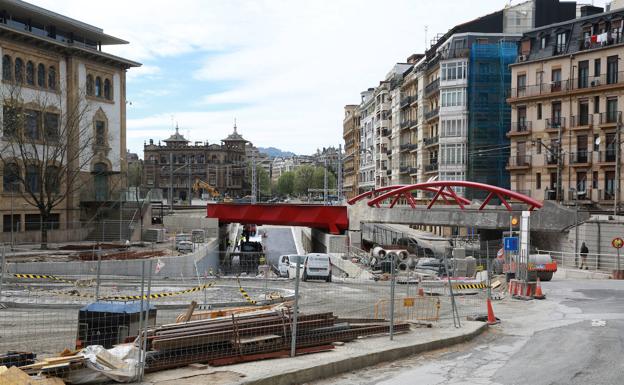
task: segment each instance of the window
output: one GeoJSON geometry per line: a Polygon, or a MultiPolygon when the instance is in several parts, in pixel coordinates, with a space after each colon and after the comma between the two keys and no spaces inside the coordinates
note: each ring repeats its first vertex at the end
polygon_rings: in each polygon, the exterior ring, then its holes
{"type": "Polygon", "coordinates": [[[557,34],[555,53],[563,53],[565,50],[566,46],[566,42],[567,36],[566,32],[562,32],[557,34]]]}
{"type": "Polygon", "coordinates": [[[553,102],[551,107],[552,111],[552,115],[551,116],[552,120],[551,127],[556,128],[560,127],[562,123],[561,110],[561,102],[553,102]]]}
{"type": "Polygon", "coordinates": [[[17,132],[19,121],[19,114],[17,109],[13,107],[5,105],[3,108],[3,137],[9,137],[14,136],[17,132]]]}
{"type": "Polygon", "coordinates": [[[585,126],[589,124],[589,105],[587,100],[584,100],[579,102],[579,107],[578,125],[581,126],[585,126]]]}
{"type": "Polygon", "coordinates": [[[19,214],[13,214],[12,216],[10,215],[4,215],[3,218],[3,232],[12,232],[10,231],[18,232],[20,231],[21,225],[20,227],[21,215],[19,214]]]}
{"type": "Polygon", "coordinates": [[[18,165],[15,163],[9,163],[4,166],[3,175],[3,192],[19,192],[19,175],[20,171],[18,165]]]}
{"type": "Polygon", "coordinates": [[[465,145],[461,144],[442,144],[441,147],[441,164],[446,165],[459,165],[464,164],[465,145]]]}
{"type": "Polygon", "coordinates": [[[104,95],[105,99],[110,100],[112,99],[111,90],[111,83],[109,79],[105,79],[104,82],[104,95]]]}
{"type": "Polygon", "coordinates": [[[39,125],[41,113],[39,111],[31,110],[25,110],[25,118],[24,135],[26,139],[35,140],[39,139],[39,125]]]}
{"type": "Polygon", "coordinates": [[[40,214],[25,214],[25,231],[37,231],[41,230],[41,218],[40,214]]]}
{"type": "Polygon", "coordinates": [[[599,145],[598,141],[599,137],[599,134],[594,134],[593,141],[593,151],[598,152],[599,150],[599,145]]]}
{"type": "Polygon", "coordinates": [[[47,226],[49,230],[53,230],[60,229],[60,214],[49,214],[48,219],[47,226]]]}
{"type": "Polygon", "coordinates": [[[57,140],[59,137],[59,114],[46,112],[44,122],[44,133],[47,140],[57,140]]]}
{"type": "Polygon", "coordinates": [[[45,170],[45,176],[46,192],[54,194],[58,194],[60,190],[60,182],[61,184],[60,177],[59,168],[55,166],[48,166],[45,170]]]}
{"type": "Polygon", "coordinates": [[[101,120],[97,120],[95,123],[95,144],[99,146],[105,146],[107,142],[106,139],[106,126],[105,122],[101,120]]]}
{"type": "Polygon", "coordinates": [[[615,171],[605,171],[604,193],[605,194],[604,199],[613,199],[614,197],[615,185],[615,171]]]}
{"type": "Polygon", "coordinates": [[[600,111],[600,98],[599,96],[595,96],[594,99],[594,113],[599,113],[600,111]]]}
{"type": "Polygon", "coordinates": [[[547,39],[544,35],[542,38],[541,36],[540,43],[540,47],[542,50],[545,49],[547,43],[547,39]]]}
{"type": "Polygon", "coordinates": [[[12,80],[12,61],[10,56],[9,55],[5,55],[3,56],[2,65],[2,74],[3,80],[8,81],[12,80]]]}
{"type": "Polygon", "coordinates": [[[541,173],[536,173],[536,178],[535,187],[537,190],[541,190],[541,173]]]}
{"type": "Polygon", "coordinates": [[[16,58],[15,61],[15,80],[20,83],[22,83],[24,79],[23,80],[24,67],[23,60],[20,58],[16,58]]]}
{"type": "Polygon", "coordinates": [[[606,122],[609,123],[616,123],[618,120],[618,114],[617,107],[618,101],[617,97],[611,97],[607,99],[606,110],[606,122]]]}
{"type": "Polygon", "coordinates": [[[552,92],[561,91],[561,69],[553,69],[551,73],[551,81],[552,79],[551,90],[552,92]]]}
{"type": "Polygon", "coordinates": [[[28,61],[26,67],[26,83],[29,85],[34,85],[34,65],[32,61],[28,61]]]}
{"type": "Polygon", "coordinates": [[[577,84],[578,88],[587,88],[589,84],[589,63],[588,59],[583,61],[578,62],[578,75],[577,84]]]}
{"type": "Polygon", "coordinates": [[[613,56],[611,56],[607,57],[607,84],[613,84],[617,83],[618,79],[618,61],[619,59],[617,55],[613,56]]]}
{"type": "Polygon", "coordinates": [[[523,131],[527,131],[528,127],[527,126],[527,111],[526,106],[518,106],[517,111],[518,116],[518,120],[517,131],[521,132],[523,131]]]}
{"type": "Polygon", "coordinates": [[[536,140],[536,154],[541,154],[542,152],[542,142],[541,138],[540,138],[536,140]]]}
{"type": "Polygon", "coordinates": [[[464,129],[466,125],[466,120],[463,118],[457,118],[453,119],[443,119],[441,122],[441,137],[456,137],[464,135],[464,129]]]}
{"type": "Polygon", "coordinates": [[[596,171],[595,170],[592,174],[592,188],[597,189],[598,187],[598,172],[596,171]]]}
{"type": "Polygon", "coordinates": [[[456,62],[454,63],[442,63],[440,67],[441,71],[440,77],[442,81],[446,81],[462,79],[467,79],[467,62],[456,62]]]}
{"type": "Polygon", "coordinates": [[[587,173],[585,172],[577,172],[576,179],[576,186],[577,194],[579,194],[583,195],[586,193],[587,185],[587,173]]]}
{"type": "Polygon", "coordinates": [[[541,120],[542,118],[542,105],[541,103],[537,103],[537,120],[541,120]]]}
{"type": "Polygon", "coordinates": [[[90,74],[88,74],[86,78],[86,91],[87,95],[92,96],[94,95],[94,80],[92,75],[90,74]]]}
{"type": "Polygon", "coordinates": [[[100,97],[102,96],[102,81],[100,77],[99,76],[95,78],[95,96],[100,97]]]}
{"type": "Polygon", "coordinates": [[[525,95],[526,87],[526,81],[527,79],[526,74],[522,74],[517,76],[517,84],[518,96],[523,96],[525,95]]]}
{"type": "Polygon", "coordinates": [[[45,79],[45,65],[44,65],[40,63],[37,68],[37,85],[42,88],[45,88],[46,84],[45,79]]]}
{"type": "Polygon", "coordinates": [[[41,186],[40,183],[41,176],[40,173],[40,169],[35,165],[30,165],[26,167],[25,181],[25,185],[28,192],[34,193],[38,193],[41,186]]]}
{"type": "Polygon", "coordinates": [[[54,66],[50,66],[48,70],[48,87],[49,89],[54,90],[56,89],[56,70],[54,66]]]}
{"type": "Polygon", "coordinates": [[[465,88],[453,88],[451,89],[445,89],[441,91],[441,107],[448,107],[465,106],[465,88]]]}
{"type": "Polygon", "coordinates": [[[596,77],[600,76],[601,70],[601,61],[599,58],[594,60],[594,76],[596,77]]]}

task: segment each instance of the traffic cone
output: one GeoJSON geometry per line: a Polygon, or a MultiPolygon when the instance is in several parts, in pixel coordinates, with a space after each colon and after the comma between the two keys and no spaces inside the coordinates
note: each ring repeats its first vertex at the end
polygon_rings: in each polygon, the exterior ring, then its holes
{"type": "Polygon", "coordinates": [[[490,325],[494,325],[498,323],[499,323],[494,314],[491,302],[491,300],[488,296],[487,301],[487,312],[488,310],[487,319],[487,324],[490,325]]]}
{"type": "Polygon", "coordinates": [[[545,299],[545,296],[542,291],[539,276],[537,279],[535,294],[533,297],[533,298],[538,299],[545,299]]]}
{"type": "Polygon", "coordinates": [[[424,296],[424,288],[420,287],[418,290],[418,295],[422,297],[424,296]]]}

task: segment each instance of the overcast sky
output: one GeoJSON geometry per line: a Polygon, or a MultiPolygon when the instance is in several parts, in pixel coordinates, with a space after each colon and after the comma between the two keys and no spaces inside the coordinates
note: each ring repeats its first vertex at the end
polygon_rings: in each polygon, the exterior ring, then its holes
{"type": "Polygon", "coordinates": [[[411,0],[252,0],[248,1],[226,0],[109,0],[96,2],[92,0],[30,0],[35,4],[104,29],[105,33],[130,41],[129,45],[104,47],[105,51],[143,63],[142,67],[128,71],[127,99],[133,104],[128,106],[127,121],[128,148],[142,157],[143,142],[148,139],[163,140],[172,133],[172,121],[178,122],[182,134],[191,140],[218,142],[232,131],[233,119],[237,118],[239,133],[258,146],[272,146],[302,154],[313,153],[317,148],[341,143],[344,104],[358,104],[361,91],[378,83],[396,62],[403,62],[411,54],[425,49],[424,25],[428,26],[428,39],[445,32],[454,25],[503,8],[507,1],[411,0]]]}

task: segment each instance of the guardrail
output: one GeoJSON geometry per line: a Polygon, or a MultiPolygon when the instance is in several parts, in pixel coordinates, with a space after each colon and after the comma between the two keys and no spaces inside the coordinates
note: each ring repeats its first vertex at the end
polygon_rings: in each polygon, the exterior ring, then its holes
{"type": "MultiPolygon", "coordinates": [[[[610,273],[617,268],[617,254],[592,253],[588,253],[585,262],[588,268],[587,270],[605,272],[610,273]]],[[[543,254],[549,254],[556,261],[559,266],[567,268],[579,268],[582,263],[580,253],[546,250],[541,250],[537,249],[538,253],[543,254]]],[[[621,266],[624,266],[624,255],[620,259],[621,266]]]]}

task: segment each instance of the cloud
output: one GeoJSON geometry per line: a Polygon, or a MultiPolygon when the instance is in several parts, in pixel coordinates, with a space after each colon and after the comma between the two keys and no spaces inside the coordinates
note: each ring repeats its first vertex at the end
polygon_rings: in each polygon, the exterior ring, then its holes
{"type": "Polygon", "coordinates": [[[127,73],[127,78],[128,82],[134,81],[140,78],[149,78],[151,79],[158,78],[161,73],[161,68],[157,66],[153,65],[148,65],[144,64],[140,67],[134,68],[127,73]]]}

